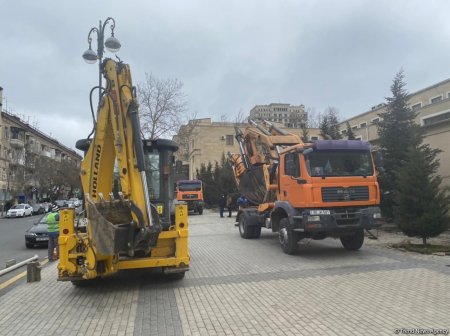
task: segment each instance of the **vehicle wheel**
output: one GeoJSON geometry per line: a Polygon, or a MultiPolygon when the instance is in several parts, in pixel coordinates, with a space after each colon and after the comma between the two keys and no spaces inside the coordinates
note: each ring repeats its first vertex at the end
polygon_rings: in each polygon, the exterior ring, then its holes
{"type": "Polygon", "coordinates": [[[352,234],[353,235],[344,236],[340,237],[341,242],[343,246],[345,249],[354,251],[358,250],[362,247],[364,240],[364,231],[361,229],[352,234]]]}
{"type": "Polygon", "coordinates": [[[259,238],[261,233],[261,226],[251,226],[247,225],[246,220],[244,215],[241,215],[239,221],[239,231],[242,238],[246,239],[250,239],[259,238]]]}
{"type": "Polygon", "coordinates": [[[93,279],[87,280],[71,280],[72,285],[76,287],[88,287],[96,284],[97,282],[97,278],[93,279]]]}
{"type": "Polygon", "coordinates": [[[31,248],[34,246],[32,244],[28,243],[24,244],[26,245],[26,248],[31,248]]]}
{"type": "Polygon", "coordinates": [[[198,214],[201,215],[202,215],[203,211],[203,208],[199,208],[198,210],[198,214]]]}
{"type": "Polygon", "coordinates": [[[178,280],[182,280],[185,276],[185,272],[181,272],[177,273],[172,273],[166,274],[164,275],[167,280],[175,281],[178,280]]]}
{"type": "Polygon", "coordinates": [[[287,254],[291,255],[295,254],[298,250],[298,248],[299,234],[287,228],[288,224],[288,220],[287,218],[283,218],[280,222],[279,239],[283,252],[287,254]]]}

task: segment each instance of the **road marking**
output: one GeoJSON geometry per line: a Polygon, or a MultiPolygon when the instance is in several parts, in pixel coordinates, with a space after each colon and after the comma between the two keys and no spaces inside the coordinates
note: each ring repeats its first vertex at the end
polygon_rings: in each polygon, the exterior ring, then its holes
{"type": "MultiPolygon", "coordinates": [[[[2,283],[0,283],[0,290],[2,290],[27,275],[27,271],[21,272],[23,273],[18,274],[12,278],[2,283]]],[[[42,266],[49,262],[47,258],[40,263],[42,266]]]]}

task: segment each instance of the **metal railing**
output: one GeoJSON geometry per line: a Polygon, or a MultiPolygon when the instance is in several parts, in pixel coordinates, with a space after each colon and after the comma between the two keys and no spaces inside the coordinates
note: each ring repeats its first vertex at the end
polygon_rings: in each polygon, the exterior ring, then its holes
{"type": "Polygon", "coordinates": [[[10,272],[33,261],[38,260],[38,255],[34,255],[33,257],[25,260],[16,264],[6,268],[2,270],[0,270],[0,276],[1,276],[10,272]]]}

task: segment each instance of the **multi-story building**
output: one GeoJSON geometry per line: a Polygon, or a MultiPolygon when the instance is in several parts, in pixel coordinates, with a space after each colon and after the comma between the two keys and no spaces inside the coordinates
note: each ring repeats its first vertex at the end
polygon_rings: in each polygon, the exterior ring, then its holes
{"type": "MultiPolygon", "coordinates": [[[[211,118],[192,120],[186,125],[182,126],[179,133],[172,138],[180,145],[179,151],[175,153],[176,159],[182,161],[189,166],[189,178],[193,180],[196,176],[196,171],[200,169],[202,163],[206,165],[210,162],[214,165],[216,161],[220,163],[223,154],[226,156],[228,152],[235,153],[239,153],[239,146],[235,138],[235,125],[243,130],[249,125],[247,123],[243,124],[238,124],[230,122],[212,122],[211,118]]],[[[319,139],[319,129],[308,129],[308,137],[311,139],[319,139]]],[[[302,136],[302,130],[297,128],[288,128],[278,125],[289,132],[302,136]]]]}
{"type": "MultiPolygon", "coordinates": [[[[417,112],[416,122],[424,128],[425,132],[425,137],[424,142],[428,144],[433,148],[437,148],[442,150],[439,156],[441,165],[438,173],[443,177],[445,185],[450,185],[450,149],[448,145],[450,142],[450,79],[448,79],[408,95],[410,108],[417,112]]],[[[369,141],[376,146],[378,138],[376,122],[381,118],[382,113],[386,112],[386,104],[380,103],[372,108],[368,111],[343,121],[340,125],[341,132],[345,136],[347,132],[347,128],[346,123],[349,122],[350,126],[358,139],[369,141]]]]}
{"type": "Polygon", "coordinates": [[[305,105],[293,106],[289,104],[276,103],[272,103],[268,105],[257,105],[251,109],[250,114],[250,119],[257,121],[267,120],[272,122],[276,122],[283,125],[287,128],[302,128],[305,126],[306,118],[305,105]]]}
{"type": "MultiPolygon", "coordinates": [[[[425,142],[433,148],[437,148],[443,150],[439,155],[441,165],[438,172],[444,179],[445,185],[450,185],[450,149],[448,145],[450,141],[450,79],[448,79],[413,93],[409,94],[409,106],[417,112],[416,122],[425,129],[425,142]]],[[[189,177],[194,179],[196,170],[203,164],[210,162],[220,161],[222,154],[229,152],[238,152],[239,148],[234,137],[234,123],[220,122],[212,122],[210,118],[190,121],[190,134],[181,141],[176,135],[173,139],[181,144],[177,157],[189,165],[189,177]]],[[[340,123],[340,129],[345,138],[348,121],[357,139],[369,141],[376,147],[378,139],[376,123],[381,118],[380,114],[386,112],[386,103],[381,103],[374,106],[368,111],[350,118],[340,123]]],[[[256,121],[265,119],[273,122],[282,123],[289,132],[303,135],[297,127],[287,128],[293,125],[286,116],[293,110],[297,113],[305,114],[303,105],[297,106],[291,106],[287,104],[271,104],[269,105],[257,105],[250,111],[250,118],[256,121]]],[[[319,129],[308,129],[308,139],[313,140],[321,138],[319,129]]],[[[245,129],[246,123],[238,126],[245,129]]]]}
{"type": "MultiPolygon", "coordinates": [[[[34,176],[33,171],[36,159],[40,157],[46,157],[59,162],[70,162],[77,166],[80,165],[82,157],[72,149],[65,146],[53,138],[47,135],[20,119],[19,117],[4,111],[0,104],[0,202],[6,200],[24,193],[27,188],[34,188],[37,192],[39,185],[34,176]]],[[[2,100],[2,93],[3,89],[0,86],[0,103],[2,100]]]]}

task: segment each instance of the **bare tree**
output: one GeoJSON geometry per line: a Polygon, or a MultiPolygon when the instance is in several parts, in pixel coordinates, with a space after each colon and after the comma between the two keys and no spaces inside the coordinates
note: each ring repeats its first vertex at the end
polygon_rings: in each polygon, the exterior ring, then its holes
{"type": "Polygon", "coordinates": [[[156,139],[162,136],[169,136],[174,134],[182,124],[183,120],[182,116],[186,109],[186,97],[182,90],[183,83],[177,79],[168,78],[164,80],[156,78],[151,74],[146,73],[146,82],[138,84],[138,92],[140,103],[140,108],[141,128],[145,137],[152,139],[156,139]]]}
{"type": "Polygon", "coordinates": [[[309,107],[306,109],[307,121],[307,128],[319,128],[322,119],[322,115],[321,113],[316,111],[314,107],[309,107]]]}
{"type": "Polygon", "coordinates": [[[245,115],[242,110],[242,108],[240,108],[234,119],[234,124],[236,125],[240,124],[247,123],[248,116],[245,116],[245,115]]]}
{"type": "Polygon", "coordinates": [[[199,121],[196,117],[196,112],[191,115],[187,117],[187,118],[180,127],[178,133],[172,138],[179,144],[179,149],[177,153],[177,157],[183,161],[189,161],[189,151],[191,139],[197,125],[198,125],[199,121]]]}

